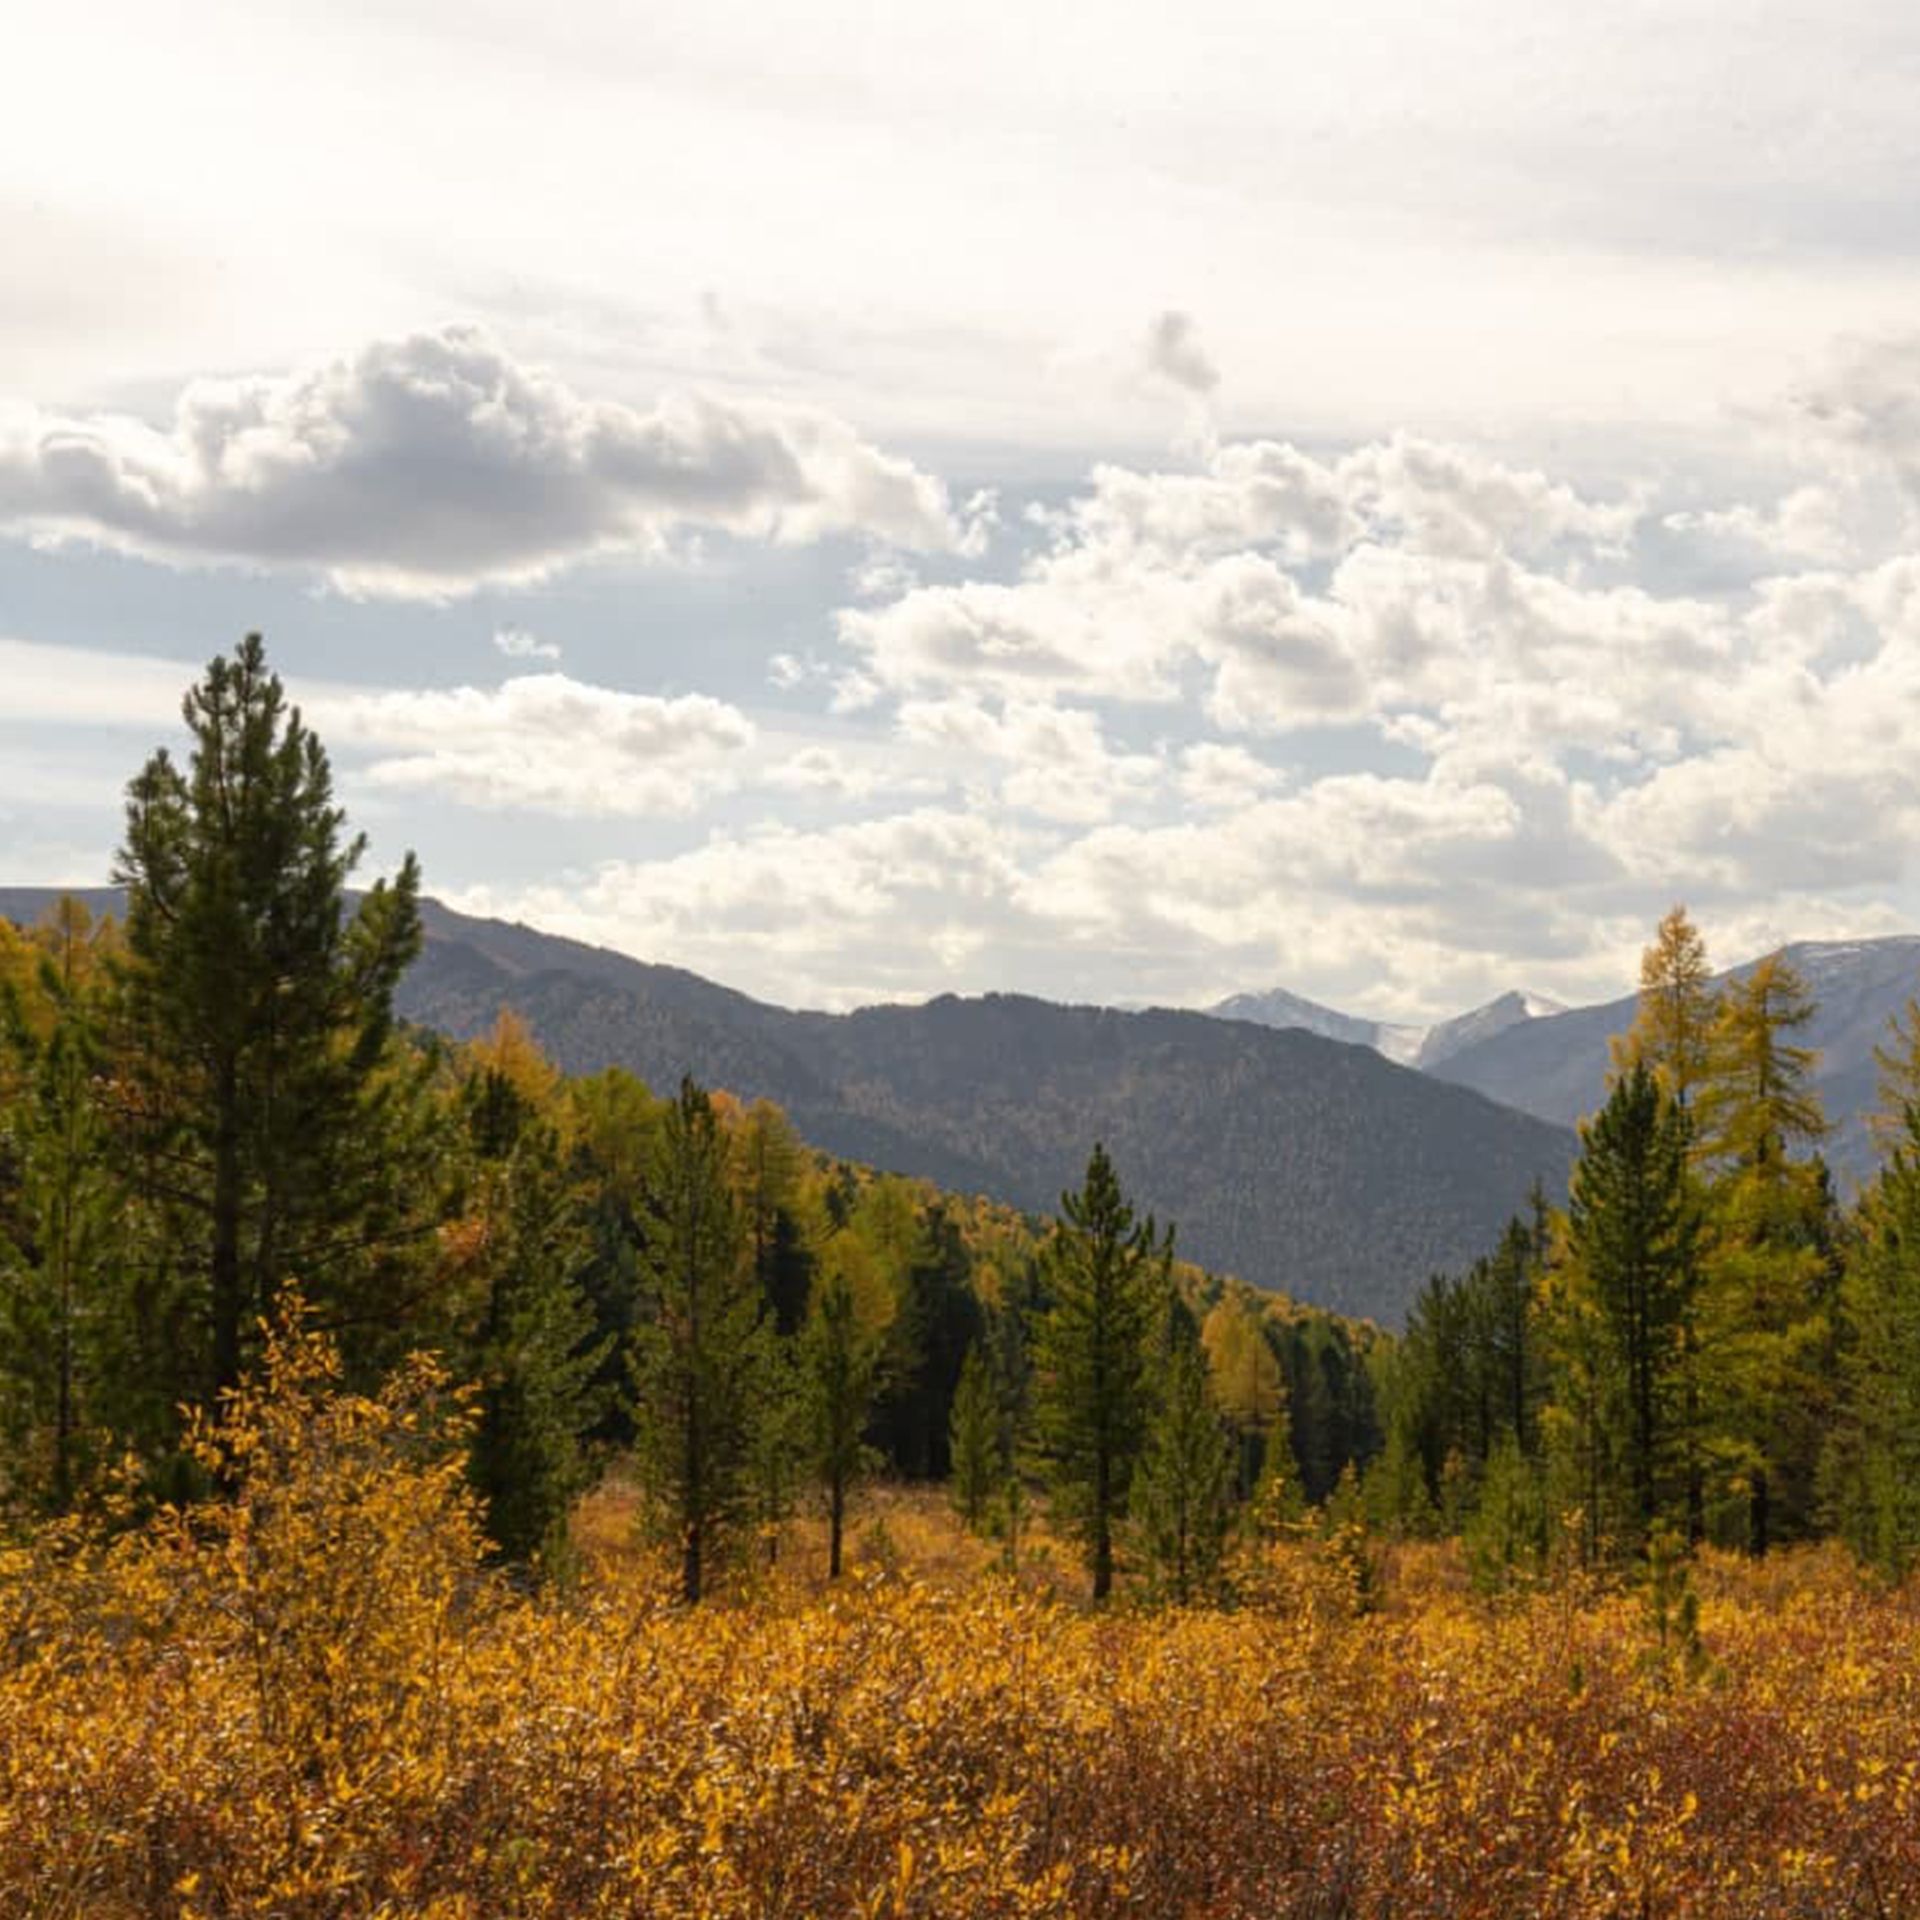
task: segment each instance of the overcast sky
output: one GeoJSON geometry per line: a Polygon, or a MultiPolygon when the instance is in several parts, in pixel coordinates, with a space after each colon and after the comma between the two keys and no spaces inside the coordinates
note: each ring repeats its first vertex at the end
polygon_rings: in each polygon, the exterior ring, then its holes
{"type": "Polygon", "coordinates": [[[1920,13],[1907,4],[1368,0],[1312,5],[702,1],[69,4],[10,28],[0,159],[0,882],[99,882],[112,860],[122,789],[207,658],[255,627],[322,734],[378,869],[415,847],[440,898],[683,965],[788,1005],[1006,988],[1088,1000],[1190,1004],[1276,984],[1380,1018],[1433,1018],[1517,985],[1576,1001],[1624,992],[1654,919],[1683,898],[1728,963],[1782,939],[1912,930],[1920,899],[1920,13]]]}

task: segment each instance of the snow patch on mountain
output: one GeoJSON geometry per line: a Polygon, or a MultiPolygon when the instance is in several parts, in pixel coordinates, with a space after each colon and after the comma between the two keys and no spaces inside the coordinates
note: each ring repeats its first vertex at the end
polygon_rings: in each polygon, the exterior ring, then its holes
{"type": "Polygon", "coordinates": [[[1369,1046],[1394,1063],[1426,1071],[1462,1049],[1489,1038],[1522,1021],[1564,1012],[1562,1005],[1546,996],[1511,990],[1483,1006],[1431,1026],[1372,1021],[1337,1011],[1280,988],[1264,992],[1236,994],[1206,1010],[1216,1017],[1243,1020],[1271,1027],[1304,1029],[1345,1043],[1369,1046]]]}

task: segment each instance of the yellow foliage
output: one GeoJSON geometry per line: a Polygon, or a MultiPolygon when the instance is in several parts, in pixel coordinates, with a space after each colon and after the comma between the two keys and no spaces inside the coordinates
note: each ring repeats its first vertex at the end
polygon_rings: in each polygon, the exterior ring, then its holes
{"type": "Polygon", "coordinates": [[[294,1324],[273,1334],[265,1377],[196,1435],[223,1498],[120,1531],[65,1525],[0,1561],[0,1912],[33,1916],[651,1916],[681,1920],[777,1920],[777,1916],[1392,1916],[1872,1914],[1920,1908],[1915,1598],[1864,1584],[1829,1550],[1749,1564],[1710,1554],[1695,1569],[1702,1676],[1650,1669],[1645,1602],[1590,1586],[1480,1602],[1449,1549],[1397,1546],[1384,1561],[1380,1605],[1357,1614],[1330,1549],[1294,1536],[1248,1549],[1239,1611],[1095,1612],[957,1557],[937,1500],[885,1495],[889,1549],[832,1592],[797,1574],[729,1606],[670,1608],[600,1494],[583,1513],[584,1575],[572,1593],[524,1592],[488,1571],[452,1451],[461,1416],[432,1364],[415,1360],[376,1398],[342,1394],[326,1343],[294,1324]]]}
{"type": "Polygon", "coordinates": [[[536,1112],[553,1112],[558,1106],[562,1077],[558,1069],[545,1056],[524,1019],[511,1008],[502,1006],[489,1033],[470,1042],[464,1052],[475,1071],[498,1073],[536,1112]]]}

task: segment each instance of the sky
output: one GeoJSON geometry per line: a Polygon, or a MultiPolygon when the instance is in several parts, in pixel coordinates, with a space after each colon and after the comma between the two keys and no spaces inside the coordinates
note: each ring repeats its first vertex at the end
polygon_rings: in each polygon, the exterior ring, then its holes
{"type": "Polygon", "coordinates": [[[1684,900],[1727,964],[1788,938],[1853,938],[1920,927],[1920,12],[1898,4],[1362,0],[1341,6],[715,1],[72,3],[11,28],[0,174],[0,882],[100,883],[113,863],[122,792],[207,660],[253,629],[328,748],[372,875],[413,847],[438,898],[692,969],[787,1006],[1013,989],[1080,1001],[1192,1005],[1276,985],[1376,1019],[1430,1020],[1517,986],[1574,1003],[1623,993],[1657,916],[1684,900]]]}

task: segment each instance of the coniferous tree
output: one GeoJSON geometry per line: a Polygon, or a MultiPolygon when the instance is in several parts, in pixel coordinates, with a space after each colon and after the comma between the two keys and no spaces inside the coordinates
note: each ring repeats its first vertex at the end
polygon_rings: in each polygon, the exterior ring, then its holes
{"type": "Polygon", "coordinates": [[[834,1267],[817,1283],[801,1342],[801,1364],[806,1401],[808,1453],[826,1499],[829,1533],[829,1578],[838,1579],[842,1570],[842,1546],[849,1491],[867,1461],[864,1436],[878,1381],[884,1349],[884,1327],[876,1327],[864,1312],[847,1272],[834,1267]]]}
{"type": "Polygon", "coordinates": [[[760,1351],[760,1370],[753,1401],[749,1449],[749,1470],[755,1519],[767,1567],[777,1564],[782,1538],[809,1465],[813,1412],[803,1335],[779,1332],[773,1303],[767,1302],[760,1351]]]}
{"type": "Polygon", "coordinates": [[[1508,1439],[1530,1459],[1539,1453],[1539,1416],[1545,1381],[1534,1300],[1542,1261],[1540,1225],[1517,1217],[1508,1224],[1495,1251],[1458,1277],[1439,1275],[1430,1280],[1415,1300],[1404,1336],[1388,1362],[1388,1449],[1411,1453],[1420,1462],[1429,1503],[1446,1505],[1447,1482],[1470,1501],[1493,1452],[1508,1439]]]}
{"type": "Polygon", "coordinates": [[[1571,1265],[1590,1294],[1610,1341],[1624,1416],[1617,1452],[1626,1479],[1626,1507],[1636,1544],[1643,1543],[1669,1501],[1681,1447],[1683,1333],[1697,1280],[1697,1222],[1687,1179],[1688,1119],[1642,1062],[1620,1077],[1604,1109],[1582,1128],[1582,1154],[1574,1170],[1568,1217],[1568,1249],[1571,1265]]]}
{"type": "Polygon", "coordinates": [[[602,1357],[594,1379],[598,1412],[592,1435],[594,1442],[625,1451],[634,1440],[630,1384],[634,1345],[641,1312],[640,1254],[649,1171],[657,1157],[664,1107],[635,1076],[615,1067],[570,1083],[566,1090],[571,1182],[577,1190],[587,1245],[580,1275],[581,1290],[591,1308],[602,1357]]]}
{"type": "Polygon", "coordinates": [[[472,1359],[481,1392],[472,1455],[472,1477],[485,1506],[488,1536],[503,1559],[555,1568],[564,1558],[567,1511],[589,1476],[584,1437],[597,1418],[602,1392],[594,1384],[606,1348],[578,1279],[589,1244],[564,1169],[557,1131],[499,1067],[484,1067],[469,1090],[471,1123],[479,1158],[481,1247],[485,1294],[472,1359]]]}
{"type": "Polygon", "coordinates": [[[736,1136],[734,1159],[740,1201],[754,1271],[773,1311],[776,1330],[781,1335],[797,1334],[804,1320],[813,1261],[796,1217],[805,1154],[788,1117],[769,1100],[756,1101],[743,1116],[736,1136]]]}
{"type": "MultiPolygon", "coordinates": [[[[1642,951],[1637,1012],[1630,1032],[1615,1044],[1616,1065],[1622,1069],[1638,1061],[1646,1064],[1675,1103],[1688,1113],[1715,1070],[1723,1000],[1714,987],[1705,941],[1683,907],[1678,904],[1659,922],[1653,943],[1642,951]]],[[[1704,1537],[1707,1466],[1698,1298],[1683,1324],[1681,1371],[1683,1471],[1687,1542],[1695,1545],[1704,1537]]],[[[1712,1143],[1696,1125],[1689,1152],[1696,1164],[1711,1157],[1712,1143]]]]}
{"type": "Polygon", "coordinates": [[[1177,1605],[1186,1605],[1217,1587],[1230,1512],[1233,1465],[1226,1429],[1213,1393],[1206,1354],[1189,1315],[1178,1307],[1157,1366],[1153,1409],[1138,1471],[1135,1504],[1139,1513],[1147,1558],[1158,1587],[1177,1605]]]}
{"type": "Polygon", "coordinates": [[[79,903],[67,898],[24,949],[20,980],[0,974],[0,1086],[9,1093],[0,1122],[0,1502],[48,1512],[67,1509],[88,1471],[90,1453],[109,1414],[106,1368],[114,1344],[124,1240],[121,1197],[107,1170],[102,1085],[106,1070],[101,1031],[105,937],[79,903]]]}
{"type": "Polygon", "coordinates": [[[1496,1590],[1537,1572],[1544,1564],[1548,1546],[1547,1505],[1538,1463],[1528,1458],[1510,1434],[1503,1434],[1486,1464],[1471,1510],[1462,1529],[1462,1547],[1475,1585],[1484,1591],[1496,1590]]]}
{"type": "Polygon", "coordinates": [[[1803,979],[1778,953],[1762,960],[1721,996],[1708,1044],[1695,1109],[1700,1157],[1722,1169],[1776,1169],[1787,1161],[1796,1145],[1817,1143],[1827,1131],[1818,1094],[1811,1084],[1817,1055],[1792,1037],[1812,1021],[1816,1009],[1803,979]]]}
{"type": "Polygon", "coordinates": [[[1241,1292],[1224,1293],[1208,1314],[1201,1328],[1201,1341],[1206,1353],[1213,1389],[1232,1436],[1234,1496],[1243,1502],[1251,1497],[1265,1455],[1269,1434],[1286,1413],[1285,1379],[1256,1306],[1241,1292]]]}
{"type": "Polygon", "coordinates": [[[1623,1535],[1631,1536],[1633,1520],[1625,1498],[1624,1437],[1627,1424],[1625,1382],[1614,1328],[1584,1270],[1567,1256],[1562,1244],[1542,1275],[1539,1297],[1540,1332],[1552,1385],[1540,1418],[1551,1507],[1577,1543],[1582,1564],[1592,1566],[1607,1556],[1623,1535]]]}
{"type": "Polygon", "coordinates": [[[950,1429],[951,1491],[954,1504],[968,1530],[977,1533],[985,1530],[1001,1485],[1003,1466],[1000,1408],[987,1343],[981,1339],[968,1349],[954,1398],[950,1429]]]}
{"type": "Polygon", "coordinates": [[[652,1173],[643,1263],[651,1306],[636,1336],[634,1370],[636,1448],[655,1534],[679,1552],[681,1598],[695,1605],[706,1591],[716,1559],[736,1533],[750,1504],[752,1442],[762,1389],[769,1316],[741,1228],[730,1177],[729,1151],[710,1097],[690,1079],[685,1079],[667,1112],[652,1173]]]}
{"type": "Polygon", "coordinates": [[[1859,1234],[1840,1289],[1845,1341],[1840,1360],[1843,1393],[1839,1416],[1822,1464],[1827,1509],[1834,1524],[1857,1553],[1893,1581],[1902,1578],[1920,1553],[1920,1105],[1908,1104],[1905,1134],[1859,1209],[1859,1234]]]}
{"type": "Polygon", "coordinates": [[[946,1202],[937,1199],[922,1209],[915,1195],[908,1230],[890,1222],[875,1247],[896,1279],[896,1311],[890,1331],[886,1379],[874,1420],[875,1438],[896,1471],[912,1479],[945,1479],[950,1469],[948,1445],[952,1403],[965,1353],[979,1336],[983,1319],[971,1282],[971,1261],[956,1218],[946,1202]],[[904,1268],[893,1263],[904,1256],[904,1268]]]}
{"type": "Polygon", "coordinates": [[[1913,996],[1889,1021],[1886,1038],[1873,1049],[1877,1072],[1878,1109],[1869,1117],[1870,1129],[1883,1147],[1890,1152],[1909,1145],[1907,1120],[1910,1109],[1920,1106],[1920,996],[1913,996]]]}
{"type": "Polygon", "coordinates": [[[1103,1146],[1095,1146],[1081,1190],[1063,1195],[1061,1223],[1050,1246],[1049,1274],[1052,1303],[1039,1328],[1036,1421],[1058,1513],[1083,1545],[1095,1602],[1108,1598],[1114,1578],[1116,1534],[1124,1517],[1150,1410],[1146,1344],[1156,1318],[1171,1256],[1171,1238],[1160,1236],[1152,1219],[1137,1220],[1103,1146]]]}
{"type": "Polygon", "coordinates": [[[1251,1537],[1271,1543],[1306,1515],[1307,1506],[1299,1467],[1291,1442],[1288,1416],[1284,1409],[1267,1434],[1261,1465],[1251,1496],[1242,1512],[1242,1526],[1251,1537]]]}
{"type": "Polygon", "coordinates": [[[424,1225],[421,1204],[432,1188],[402,1151],[394,1110],[405,1094],[391,1062],[394,988],[420,945],[417,867],[409,854],[393,884],[378,882],[349,915],[344,888],[365,847],[363,837],[347,838],[324,750],[285,696],[254,634],[230,658],[216,658],[183,703],[194,746],[185,771],[162,749],[131,783],[116,877],[128,889],[120,1124],[129,1176],[163,1223],[165,1241],[196,1304],[197,1351],[147,1356],[179,1399],[201,1399],[237,1383],[255,1326],[289,1276],[339,1323],[343,1298],[424,1225]]]}
{"type": "Polygon", "coordinates": [[[1696,1091],[1708,1076],[1719,1006],[1704,941],[1682,905],[1676,905],[1659,923],[1653,944],[1642,951],[1639,996],[1633,1027],[1614,1047],[1616,1069],[1623,1073],[1637,1062],[1647,1065],[1667,1093],[1682,1108],[1690,1106],[1696,1091]]]}
{"type": "Polygon", "coordinates": [[[1775,1537],[1803,1531],[1812,1518],[1816,1464],[1830,1409],[1834,1266],[1831,1187],[1821,1162],[1794,1151],[1815,1146],[1826,1128],[1812,1077],[1815,1054],[1792,1037],[1814,1017],[1805,982],[1777,955],[1726,991],[1714,1032],[1708,1073],[1696,1100],[1704,1166],[1710,1175],[1707,1242],[1699,1314],[1702,1421],[1723,1482],[1733,1491],[1750,1551],[1763,1554],[1775,1537]]]}

